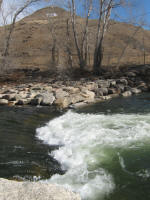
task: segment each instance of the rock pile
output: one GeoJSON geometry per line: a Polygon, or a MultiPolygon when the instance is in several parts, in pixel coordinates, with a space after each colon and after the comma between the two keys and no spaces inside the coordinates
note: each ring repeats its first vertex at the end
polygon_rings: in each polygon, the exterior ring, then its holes
{"type": "Polygon", "coordinates": [[[149,67],[145,68],[141,68],[141,71],[137,70],[128,71],[118,78],[110,79],[94,78],[90,80],[85,78],[83,78],[77,81],[56,81],[54,82],[50,80],[45,83],[38,83],[24,84],[12,86],[4,85],[0,90],[0,105],[26,105],[39,106],[37,105],[46,106],[55,106],[61,108],[75,107],[109,99],[120,95],[124,97],[130,96],[134,94],[138,94],[142,92],[146,92],[150,90],[150,80],[149,76],[150,72],[150,68],[149,67]]]}

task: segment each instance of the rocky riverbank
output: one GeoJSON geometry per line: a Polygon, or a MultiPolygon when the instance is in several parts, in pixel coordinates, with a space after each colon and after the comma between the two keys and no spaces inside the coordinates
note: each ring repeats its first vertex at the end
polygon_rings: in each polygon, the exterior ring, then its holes
{"type": "Polygon", "coordinates": [[[49,183],[33,182],[19,182],[2,179],[0,179],[0,199],[3,200],[36,200],[53,200],[81,200],[80,196],[79,195],[72,192],[68,191],[63,188],[59,186],[53,185],[49,183]]]}
{"type": "Polygon", "coordinates": [[[0,105],[7,105],[14,106],[12,105],[21,106],[26,105],[39,106],[37,105],[46,106],[55,106],[62,109],[70,107],[75,107],[87,105],[87,104],[107,100],[120,95],[126,97],[143,92],[148,92],[150,89],[150,77],[149,79],[150,71],[150,66],[146,66],[136,70],[135,68],[126,72],[122,73],[119,77],[110,78],[109,73],[102,77],[82,78],[79,80],[59,80],[49,79],[45,82],[39,82],[27,83],[16,85],[17,84],[11,85],[3,85],[0,89],[0,105]]]}

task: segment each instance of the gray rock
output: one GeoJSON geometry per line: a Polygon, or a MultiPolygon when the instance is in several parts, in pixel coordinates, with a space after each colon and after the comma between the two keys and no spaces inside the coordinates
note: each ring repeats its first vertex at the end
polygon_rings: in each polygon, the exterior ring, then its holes
{"type": "Polygon", "coordinates": [[[129,72],[124,73],[127,75],[125,76],[132,77],[136,77],[136,73],[131,71],[129,72]]]}
{"type": "Polygon", "coordinates": [[[115,87],[116,86],[116,82],[117,81],[113,80],[111,81],[110,82],[110,87],[115,87]]]}
{"type": "Polygon", "coordinates": [[[124,91],[131,91],[131,87],[129,86],[125,86],[124,91]]]}
{"type": "Polygon", "coordinates": [[[51,93],[53,90],[52,86],[44,86],[43,89],[43,91],[51,93]]]}
{"type": "Polygon", "coordinates": [[[5,95],[1,98],[8,100],[8,101],[12,101],[14,99],[15,95],[16,94],[7,94],[5,95]]]}
{"type": "Polygon", "coordinates": [[[56,99],[65,98],[63,97],[69,96],[69,93],[60,88],[61,89],[57,89],[55,92],[55,95],[56,99]]]}
{"type": "Polygon", "coordinates": [[[66,90],[64,91],[68,92],[72,94],[80,92],[80,89],[78,88],[73,87],[69,86],[71,87],[64,87],[63,90],[66,90]]]}
{"type": "Polygon", "coordinates": [[[135,84],[134,81],[128,80],[128,84],[130,87],[134,87],[135,84]]]}
{"type": "Polygon", "coordinates": [[[118,84],[128,85],[128,83],[127,79],[123,78],[119,79],[115,82],[118,84]]]}
{"type": "Polygon", "coordinates": [[[99,88],[106,88],[110,87],[110,82],[106,80],[98,80],[97,83],[99,88]]]}
{"type": "Polygon", "coordinates": [[[81,200],[80,196],[79,195],[69,191],[59,186],[53,185],[49,183],[35,182],[19,182],[2,179],[0,179],[0,200],[81,200]]]}
{"type": "Polygon", "coordinates": [[[70,107],[75,109],[80,108],[88,105],[87,104],[86,102],[79,102],[77,103],[76,103],[70,106],[70,107]]]}
{"type": "Polygon", "coordinates": [[[5,95],[1,94],[0,94],[0,99],[5,95]]]}
{"type": "Polygon", "coordinates": [[[121,94],[123,97],[127,97],[132,95],[132,92],[131,91],[127,91],[121,94]]]}
{"type": "Polygon", "coordinates": [[[86,90],[86,91],[83,92],[85,93],[81,93],[81,97],[82,95],[85,99],[85,101],[89,102],[93,102],[95,98],[95,93],[91,91],[86,90]]]}
{"type": "Polygon", "coordinates": [[[83,102],[85,99],[79,92],[78,94],[74,94],[70,96],[71,105],[72,104],[74,104],[79,102],[83,102]]]}
{"type": "Polygon", "coordinates": [[[4,91],[3,94],[12,94],[16,92],[14,89],[8,89],[4,91]]]}
{"type": "Polygon", "coordinates": [[[30,102],[31,105],[36,105],[34,106],[38,105],[47,106],[52,105],[55,99],[54,95],[52,94],[54,93],[42,93],[44,94],[39,94],[34,97],[30,102]]]}
{"type": "Polygon", "coordinates": [[[8,100],[4,99],[0,99],[0,105],[7,105],[9,103],[8,100]]]}
{"type": "Polygon", "coordinates": [[[108,95],[112,98],[115,98],[119,96],[119,94],[117,93],[113,94],[108,95]]]}
{"type": "Polygon", "coordinates": [[[131,92],[134,94],[138,94],[142,92],[140,89],[136,88],[131,88],[131,92]]]}
{"type": "Polygon", "coordinates": [[[62,98],[56,99],[56,101],[54,102],[57,107],[58,105],[58,107],[63,109],[69,107],[69,106],[71,103],[71,98],[69,97],[66,97],[62,98]]]}
{"type": "Polygon", "coordinates": [[[99,88],[98,90],[97,88],[96,95],[97,97],[102,96],[107,96],[108,94],[108,89],[106,88],[99,88]]]}
{"type": "Polygon", "coordinates": [[[116,88],[117,87],[119,89],[121,93],[125,91],[125,86],[122,84],[117,84],[116,88]]]}
{"type": "Polygon", "coordinates": [[[139,89],[143,92],[148,92],[149,90],[150,89],[146,86],[138,86],[138,90],[139,89]]]}
{"type": "Polygon", "coordinates": [[[17,101],[15,105],[24,105],[24,101],[22,100],[18,100],[20,101],[17,101]]]}
{"type": "Polygon", "coordinates": [[[22,100],[18,100],[15,104],[16,105],[25,105],[29,104],[31,100],[29,99],[20,99],[22,100]]]}
{"type": "Polygon", "coordinates": [[[29,104],[33,106],[35,106],[40,105],[41,101],[39,101],[39,99],[34,98],[36,99],[31,99],[30,103],[29,104]]]}
{"type": "Polygon", "coordinates": [[[144,81],[140,81],[138,85],[138,87],[142,86],[146,86],[147,85],[144,81]]]}
{"type": "Polygon", "coordinates": [[[43,89],[40,87],[33,87],[32,90],[37,91],[39,91],[43,89]]]}
{"type": "Polygon", "coordinates": [[[112,98],[112,96],[110,95],[106,96],[101,97],[104,99],[102,100],[108,100],[112,98]]]}
{"type": "Polygon", "coordinates": [[[33,98],[35,99],[31,99],[30,104],[34,106],[40,105],[43,99],[43,96],[39,94],[40,95],[37,95],[33,98]]]}
{"type": "Polygon", "coordinates": [[[23,98],[20,94],[16,94],[11,100],[12,101],[18,101],[23,98]]]}
{"type": "Polygon", "coordinates": [[[89,83],[91,84],[86,84],[86,86],[87,90],[92,91],[96,91],[94,90],[98,89],[98,84],[94,83],[89,83]]]}
{"type": "Polygon", "coordinates": [[[116,92],[117,91],[113,88],[109,88],[108,90],[108,94],[115,94],[116,92]]]}
{"type": "Polygon", "coordinates": [[[41,103],[41,105],[45,106],[52,105],[55,100],[55,98],[53,94],[54,93],[46,93],[42,95],[43,97],[41,103]]]}

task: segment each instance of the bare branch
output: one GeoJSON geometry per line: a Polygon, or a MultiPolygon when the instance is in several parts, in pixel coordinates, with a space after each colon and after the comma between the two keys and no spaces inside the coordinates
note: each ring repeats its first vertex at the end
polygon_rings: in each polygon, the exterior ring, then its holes
{"type": "Polygon", "coordinates": [[[3,55],[5,56],[9,55],[9,49],[11,36],[14,29],[17,17],[28,7],[33,3],[40,1],[41,0],[26,0],[25,4],[16,11],[13,17],[13,19],[11,25],[9,27],[9,32],[6,39],[6,44],[5,48],[4,53],[3,55]]]}

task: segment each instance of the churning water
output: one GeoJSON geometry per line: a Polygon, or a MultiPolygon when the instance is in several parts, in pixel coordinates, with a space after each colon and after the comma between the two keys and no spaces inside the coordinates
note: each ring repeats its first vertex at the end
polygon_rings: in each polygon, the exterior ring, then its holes
{"type": "MultiPolygon", "coordinates": [[[[60,113],[50,112],[50,110],[41,108],[29,108],[21,110],[9,110],[9,117],[7,113],[5,118],[0,115],[0,131],[3,130],[0,134],[0,176],[6,173],[6,178],[13,178],[17,175],[26,179],[33,180],[32,176],[38,179],[45,179],[50,182],[56,183],[76,192],[80,193],[83,200],[149,200],[150,198],[150,105],[150,94],[141,95],[125,98],[118,98],[113,100],[98,104],[74,111],[68,111],[65,113],[60,113]],[[6,143],[11,150],[11,154],[1,149],[6,148],[6,143]]],[[[3,114],[6,112],[3,109],[3,114]]]]}
{"type": "Polygon", "coordinates": [[[59,149],[52,152],[51,155],[62,164],[62,168],[67,172],[63,175],[54,175],[49,181],[60,184],[68,188],[81,194],[82,199],[100,199],[112,192],[115,188],[115,178],[107,168],[105,168],[105,165],[113,165],[113,159],[117,159],[119,164],[123,171],[132,175],[150,178],[150,169],[144,169],[135,171],[135,173],[129,170],[123,157],[122,153],[128,149],[132,152],[142,147],[150,141],[150,114],[141,115],[139,114],[115,114],[111,115],[97,114],[80,114],[69,111],[66,114],[51,121],[44,127],[37,129],[37,137],[39,138],[49,145],[60,145],[59,149]]]}

